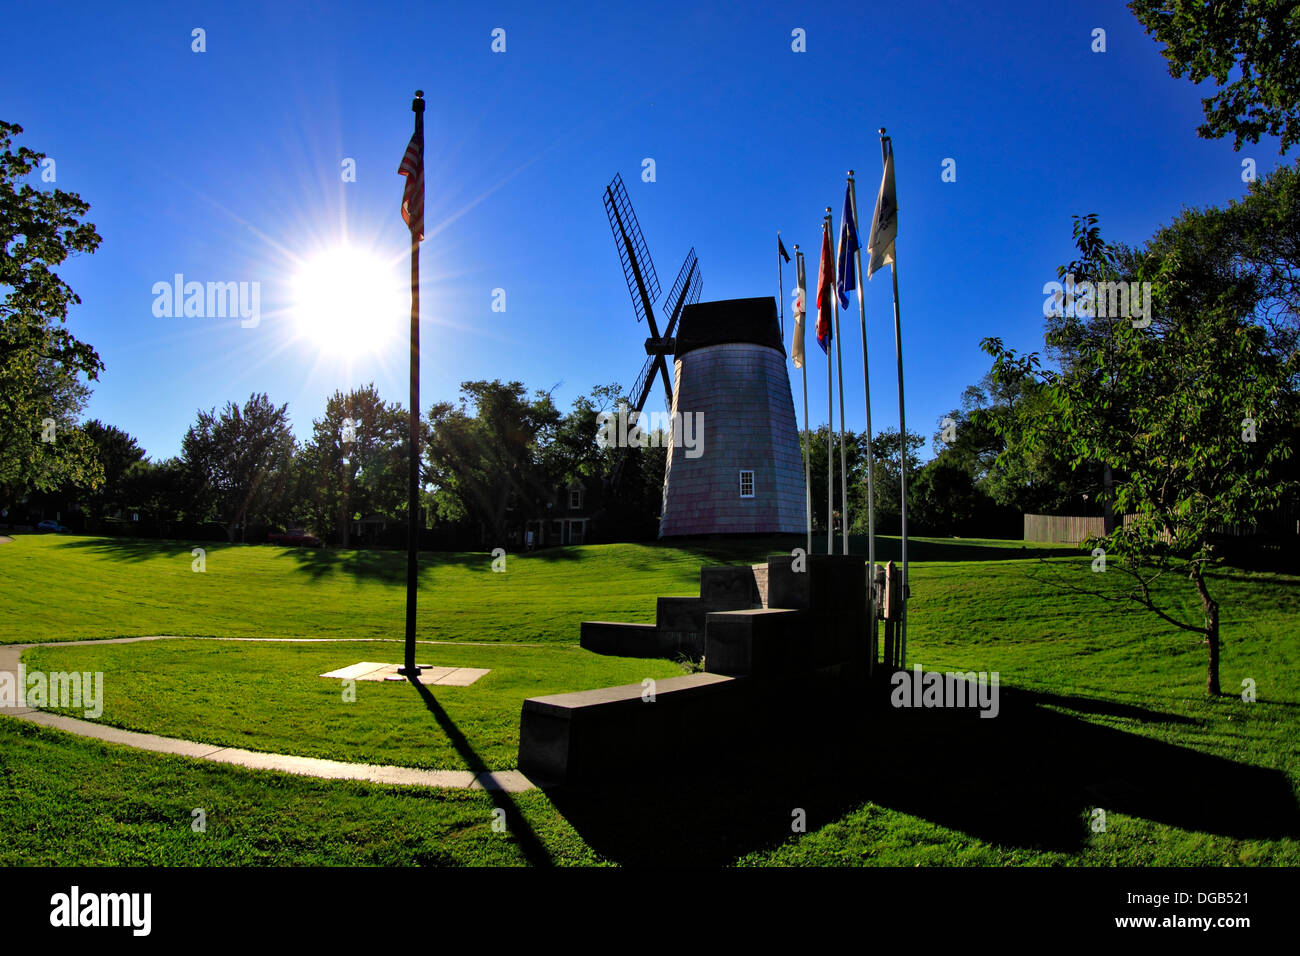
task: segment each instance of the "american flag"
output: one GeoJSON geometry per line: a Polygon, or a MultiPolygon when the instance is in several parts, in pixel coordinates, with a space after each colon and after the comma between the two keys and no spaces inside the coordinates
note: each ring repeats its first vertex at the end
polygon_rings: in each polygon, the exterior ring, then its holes
{"type": "Polygon", "coordinates": [[[424,237],[424,183],[423,160],[423,132],[421,128],[414,133],[409,143],[398,171],[399,174],[407,177],[403,195],[401,211],[403,220],[408,224],[414,241],[422,241],[424,237]]]}

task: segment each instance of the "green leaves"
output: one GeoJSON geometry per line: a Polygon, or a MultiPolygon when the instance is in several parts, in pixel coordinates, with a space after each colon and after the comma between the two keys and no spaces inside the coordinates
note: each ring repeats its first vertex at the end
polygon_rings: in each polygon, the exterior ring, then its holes
{"type": "Polygon", "coordinates": [[[16,498],[31,490],[49,491],[68,483],[92,489],[104,479],[90,441],[76,429],[76,422],[89,391],[78,376],[94,380],[103,366],[96,352],[61,328],[69,306],[80,301],[72,290],[52,269],[74,253],[93,252],[101,241],[93,225],[80,221],[90,207],[76,195],[59,190],[43,191],[18,181],[33,172],[45,156],[25,147],[11,148],[12,137],[23,132],[20,126],[0,121],[0,300],[0,492],[16,498]]]}
{"type": "Polygon", "coordinates": [[[1213,78],[1219,91],[1202,100],[1206,122],[1196,130],[1202,138],[1234,137],[1234,149],[1239,150],[1244,142],[1258,143],[1261,134],[1279,136],[1282,155],[1300,139],[1300,3],[1290,0],[1160,0],[1134,0],[1128,6],[1149,34],[1165,45],[1162,54],[1168,62],[1171,77],[1187,76],[1196,85],[1213,78]],[[1228,79],[1235,71],[1239,78],[1229,84],[1228,79]]]}

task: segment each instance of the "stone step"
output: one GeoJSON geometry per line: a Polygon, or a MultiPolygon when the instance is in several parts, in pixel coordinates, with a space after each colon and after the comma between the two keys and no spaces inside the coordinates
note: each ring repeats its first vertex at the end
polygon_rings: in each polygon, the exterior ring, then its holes
{"type": "Polygon", "coordinates": [[[736,608],[749,607],[761,603],[761,595],[757,586],[753,566],[716,566],[700,568],[700,596],[703,600],[728,604],[736,608]]]}
{"type": "Polygon", "coordinates": [[[709,613],[706,623],[705,660],[707,672],[735,677],[789,675],[810,669],[814,656],[814,648],[809,629],[810,615],[806,611],[787,609],[751,609],[709,613]]]}
{"type": "Polygon", "coordinates": [[[744,711],[737,706],[737,684],[727,676],[701,673],[635,684],[525,699],[521,715],[518,769],[542,786],[593,783],[609,777],[653,773],[657,762],[676,760],[683,741],[707,739],[720,745],[744,711]]]}
{"type": "Polygon", "coordinates": [[[594,621],[583,621],[580,626],[580,644],[584,649],[604,655],[645,658],[663,657],[657,627],[652,624],[594,621]]]}

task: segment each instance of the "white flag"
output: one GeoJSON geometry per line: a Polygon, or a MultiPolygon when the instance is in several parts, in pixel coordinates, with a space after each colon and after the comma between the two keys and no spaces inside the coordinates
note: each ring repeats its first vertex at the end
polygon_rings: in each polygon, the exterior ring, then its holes
{"type": "Polygon", "coordinates": [[[804,260],[801,253],[796,252],[797,258],[797,277],[794,303],[793,307],[794,317],[794,325],[792,355],[795,368],[803,368],[805,358],[804,347],[805,324],[804,319],[806,312],[806,283],[804,269],[804,260]]]}
{"type": "Polygon", "coordinates": [[[883,175],[876,205],[867,249],[869,260],[867,271],[868,279],[883,266],[895,263],[895,240],[897,232],[897,203],[895,185],[892,143],[886,138],[886,155],[883,175]]]}

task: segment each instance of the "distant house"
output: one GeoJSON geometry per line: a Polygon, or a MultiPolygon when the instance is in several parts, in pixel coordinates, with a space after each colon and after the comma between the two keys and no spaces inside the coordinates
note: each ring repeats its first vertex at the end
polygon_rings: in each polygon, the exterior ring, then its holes
{"type": "Polygon", "coordinates": [[[351,534],[357,544],[373,544],[378,542],[389,527],[402,524],[382,514],[372,513],[352,521],[351,534]]]}
{"type": "Polygon", "coordinates": [[[575,478],[554,489],[552,496],[545,502],[545,512],[523,521],[522,546],[526,549],[565,545],[581,545],[588,541],[591,521],[599,506],[598,485],[575,478]]]}

